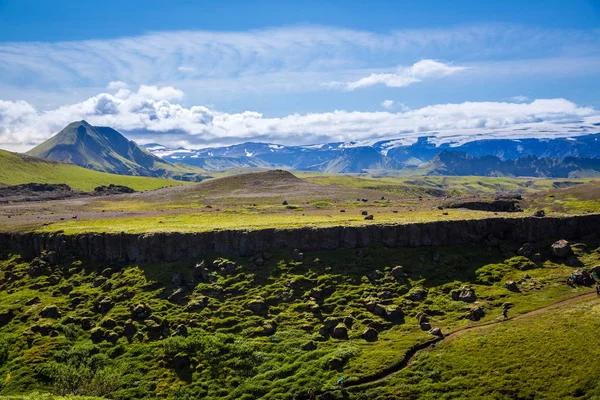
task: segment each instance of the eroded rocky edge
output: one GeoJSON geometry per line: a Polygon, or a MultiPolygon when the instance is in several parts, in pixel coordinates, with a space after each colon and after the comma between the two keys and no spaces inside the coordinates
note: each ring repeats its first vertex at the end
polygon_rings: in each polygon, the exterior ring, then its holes
{"type": "Polygon", "coordinates": [[[341,248],[359,248],[378,243],[391,247],[442,246],[481,243],[492,238],[522,242],[555,239],[584,239],[600,235],[600,213],[575,216],[537,218],[533,217],[513,218],[494,218],[477,220],[444,221],[390,225],[377,224],[359,227],[333,227],[286,229],[266,229],[250,231],[234,230],[193,233],[116,234],[108,233],[90,233],[75,235],[66,235],[62,233],[0,233],[0,251],[10,250],[37,257],[43,250],[56,252],[58,256],[72,255],[87,260],[114,263],[172,261],[182,259],[200,258],[210,253],[229,255],[252,256],[266,249],[283,248],[297,248],[306,251],[331,250],[341,248]]]}

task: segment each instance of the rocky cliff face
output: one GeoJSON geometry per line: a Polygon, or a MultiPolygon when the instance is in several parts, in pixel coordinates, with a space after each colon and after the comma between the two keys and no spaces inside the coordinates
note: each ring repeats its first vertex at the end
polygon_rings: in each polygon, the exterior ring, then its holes
{"type": "Polygon", "coordinates": [[[358,248],[378,243],[391,247],[441,246],[480,243],[491,238],[521,242],[527,242],[548,239],[579,239],[600,234],[600,214],[550,218],[523,217],[519,218],[497,218],[480,220],[444,221],[398,225],[374,225],[362,227],[342,227],[283,229],[268,229],[252,231],[216,231],[190,234],[176,233],[165,233],[141,235],[135,234],[104,234],[90,233],[70,236],[60,233],[0,233],[0,251],[12,250],[31,255],[38,255],[43,251],[54,251],[60,256],[73,255],[86,260],[114,263],[170,261],[202,257],[209,253],[249,256],[270,248],[297,248],[306,251],[331,250],[341,248],[358,248]]]}

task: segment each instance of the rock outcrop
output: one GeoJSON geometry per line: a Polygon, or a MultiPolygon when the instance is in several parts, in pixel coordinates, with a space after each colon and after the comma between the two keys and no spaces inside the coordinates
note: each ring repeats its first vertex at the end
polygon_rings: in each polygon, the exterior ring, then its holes
{"type": "Polygon", "coordinates": [[[389,247],[441,246],[483,243],[491,237],[501,240],[508,240],[524,243],[558,238],[577,239],[597,235],[600,224],[600,213],[576,216],[537,218],[533,217],[446,221],[405,224],[377,224],[353,227],[344,226],[316,228],[310,227],[294,229],[266,229],[251,231],[229,230],[194,233],[115,234],[105,233],[88,233],[76,235],[69,235],[62,233],[0,233],[0,250],[9,249],[32,257],[41,255],[45,251],[55,251],[58,258],[73,255],[86,260],[109,263],[152,262],[173,261],[183,259],[201,259],[207,254],[252,256],[271,248],[303,249],[303,251],[318,251],[342,248],[360,248],[379,243],[389,247]]]}

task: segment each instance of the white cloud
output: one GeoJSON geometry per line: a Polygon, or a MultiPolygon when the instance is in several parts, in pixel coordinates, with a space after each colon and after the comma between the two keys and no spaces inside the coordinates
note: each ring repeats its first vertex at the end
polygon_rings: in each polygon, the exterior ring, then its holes
{"type": "Polygon", "coordinates": [[[107,85],[107,89],[110,90],[115,90],[126,89],[128,88],[128,84],[124,82],[120,81],[112,81],[107,85]]]}
{"type": "MultiPolygon", "coordinates": [[[[456,67],[422,62],[398,71],[392,70],[397,64],[409,65],[416,60],[452,60],[458,65],[477,65],[470,72],[490,76],[518,74],[541,76],[571,76],[582,72],[596,74],[600,49],[600,32],[596,30],[552,30],[492,24],[485,26],[472,26],[434,30],[399,30],[385,34],[329,27],[289,27],[239,32],[186,31],[170,32],[156,32],[138,36],[113,39],[59,42],[0,43],[0,90],[4,93],[15,93],[12,99],[24,99],[16,95],[30,90],[52,92],[52,102],[62,103],[57,98],[62,93],[62,99],[73,99],[64,93],[78,92],[82,101],[91,88],[97,91],[111,81],[127,82],[133,87],[148,83],[186,88],[189,98],[210,102],[233,93],[238,97],[242,93],[283,93],[323,90],[323,81],[360,82],[359,86],[377,82],[396,86],[427,78],[432,71],[442,75],[456,67]],[[486,62],[486,68],[478,67],[486,62]]],[[[34,93],[26,100],[34,102],[34,93]]]]}
{"type": "Polygon", "coordinates": [[[102,93],[81,102],[46,111],[38,111],[26,102],[0,101],[0,142],[4,148],[24,150],[46,139],[72,121],[84,119],[95,125],[110,126],[141,142],[157,142],[167,145],[202,146],[224,144],[249,140],[260,140],[285,144],[306,144],[329,141],[357,141],[381,138],[400,138],[408,142],[414,141],[420,136],[432,135],[437,142],[462,141],[493,137],[541,137],[568,136],[590,132],[579,127],[588,125],[594,130],[593,122],[600,122],[600,113],[594,109],[580,106],[565,99],[540,99],[525,103],[489,102],[471,102],[433,105],[413,110],[404,109],[398,112],[367,112],[338,110],[330,112],[288,115],[281,118],[268,118],[257,112],[224,113],[201,106],[186,107],[176,102],[184,96],[183,92],[172,87],[141,86],[137,92],[122,89],[116,94],[102,93]],[[565,125],[565,120],[573,123],[565,125]]]}
{"type": "Polygon", "coordinates": [[[389,73],[374,73],[369,76],[353,82],[348,82],[345,86],[347,90],[354,90],[380,84],[384,84],[385,86],[398,88],[408,86],[414,83],[420,82],[427,79],[436,79],[451,75],[467,69],[467,67],[459,66],[455,66],[434,60],[427,59],[419,61],[412,65],[407,67],[401,66],[397,68],[395,72],[389,73]]]}
{"type": "Polygon", "coordinates": [[[519,103],[528,101],[530,99],[527,96],[519,95],[511,98],[511,100],[516,101],[514,102],[519,102],[519,103]]]}
{"type": "Polygon", "coordinates": [[[392,109],[394,105],[394,101],[392,100],[384,100],[381,104],[382,107],[386,109],[392,109]]]}

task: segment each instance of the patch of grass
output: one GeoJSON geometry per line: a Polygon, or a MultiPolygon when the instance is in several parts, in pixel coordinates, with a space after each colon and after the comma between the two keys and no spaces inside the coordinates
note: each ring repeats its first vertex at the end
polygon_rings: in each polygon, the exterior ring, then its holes
{"type": "Polygon", "coordinates": [[[62,183],[67,184],[76,190],[91,191],[98,186],[111,184],[128,186],[137,191],[151,190],[163,187],[184,185],[186,182],[154,178],[111,174],[94,171],[74,165],[41,160],[0,150],[0,183],[6,185],[14,185],[28,183],[62,183]]]}

